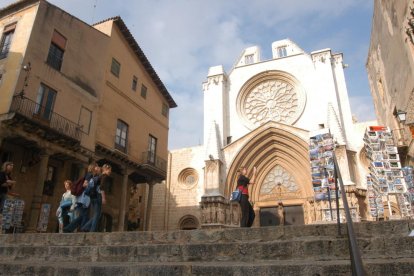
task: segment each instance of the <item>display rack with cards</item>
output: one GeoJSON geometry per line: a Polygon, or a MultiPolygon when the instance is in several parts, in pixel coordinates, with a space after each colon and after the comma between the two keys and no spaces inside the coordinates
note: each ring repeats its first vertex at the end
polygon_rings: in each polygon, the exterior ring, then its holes
{"type": "Polygon", "coordinates": [[[329,200],[329,194],[331,199],[335,198],[336,194],[335,192],[334,173],[334,163],[333,158],[335,145],[333,137],[330,133],[326,133],[322,134],[319,134],[310,138],[310,158],[312,178],[312,184],[315,195],[315,200],[329,200]]]}
{"type": "Polygon", "coordinates": [[[21,199],[15,198],[10,197],[5,200],[2,213],[1,226],[2,233],[3,232],[5,232],[13,230],[13,232],[22,232],[22,220],[25,202],[21,199]]]}
{"type": "Polygon", "coordinates": [[[368,201],[371,217],[376,218],[382,218],[384,215],[384,199],[387,199],[389,205],[389,196],[393,195],[400,210],[401,217],[408,217],[412,215],[411,207],[407,205],[407,188],[402,169],[400,159],[397,148],[395,145],[392,133],[388,127],[380,126],[368,126],[365,132],[364,140],[367,157],[370,162],[370,174],[366,177],[367,183],[368,201]]]}

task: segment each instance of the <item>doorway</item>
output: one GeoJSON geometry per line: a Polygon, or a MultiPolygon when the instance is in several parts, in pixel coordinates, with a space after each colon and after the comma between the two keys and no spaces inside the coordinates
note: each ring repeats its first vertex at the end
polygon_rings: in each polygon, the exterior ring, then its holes
{"type": "MultiPolygon", "coordinates": [[[[290,206],[284,206],[284,213],[285,219],[284,225],[304,225],[304,214],[302,205],[292,205],[290,206]]],[[[280,218],[277,214],[277,207],[266,207],[260,209],[260,226],[276,226],[281,224],[280,218]]]]}
{"type": "Polygon", "coordinates": [[[304,225],[304,216],[303,207],[300,205],[294,205],[290,206],[284,206],[285,218],[285,225],[304,225]]]}
{"type": "Polygon", "coordinates": [[[266,208],[261,208],[260,211],[260,226],[276,226],[280,224],[280,220],[278,216],[277,215],[277,208],[275,207],[268,207],[266,208]]]}

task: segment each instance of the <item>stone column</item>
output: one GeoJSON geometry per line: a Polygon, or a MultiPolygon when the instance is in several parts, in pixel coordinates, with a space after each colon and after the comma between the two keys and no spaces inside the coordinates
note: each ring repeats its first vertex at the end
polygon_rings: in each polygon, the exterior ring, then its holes
{"type": "Polygon", "coordinates": [[[118,231],[124,231],[125,218],[127,194],[128,182],[129,173],[128,169],[125,169],[123,172],[123,178],[121,191],[120,204],[118,220],[118,231]]]}
{"type": "Polygon", "coordinates": [[[44,150],[40,155],[39,171],[36,183],[36,185],[32,200],[30,213],[29,222],[26,232],[36,232],[37,224],[40,213],[40,210],[43,192],[44,184],[47,173],[47,169],[50,153],[44,150]]]}
{"type": "Polygon", "coordinates": [[[251,226],[256,227],[260,227],[261,222],[260,221],[260,208],[255,206],[253,208],[255,214],[255,218],[253,222],[253,225],[251,226]]]}
{"type": "Polygon", "coordinates": [[[346,147],[344,146],[338,146],[335,150],[335,155],[336,155],[339,168],[343,182],[344,185],[352,185],[356,184],[351,180],[351,178],[348,159],[346,147]]]}
{"type": "Polygon", "coordinates": [[[151,229],[151,225],[152,215],[151,217],[152,208],[153,190],[155,183],[154,181],[150,181],[148,184],[149,189],[148,192],[147,204],[146,213],[145,225],[144,230],[147,231],[151,229]]]}

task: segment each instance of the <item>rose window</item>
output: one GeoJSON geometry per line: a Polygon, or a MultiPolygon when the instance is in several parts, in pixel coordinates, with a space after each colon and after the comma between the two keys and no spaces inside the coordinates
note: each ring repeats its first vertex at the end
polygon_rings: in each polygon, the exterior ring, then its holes
{"type": "Polygon", "coordinates": [[[306,96],[304,91],[295,79],[284,73],[276,72],[272,71],[263,75],[258,76],[247,82],[241,92],[238,101],[238,109],[239,113],[247,124],[249,128],[254,128],[264,124],[269,121],[292,125],[297,121],[303,112],[306,100],[306,96]]]}

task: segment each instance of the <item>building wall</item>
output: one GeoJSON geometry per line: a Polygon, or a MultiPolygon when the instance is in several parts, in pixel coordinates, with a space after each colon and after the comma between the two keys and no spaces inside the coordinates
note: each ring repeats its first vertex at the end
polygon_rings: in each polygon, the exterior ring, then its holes
{"type": "MultiPolygon", "coordinates": [[[[171,151],[169,155],[169,164],[167,181],[165,185],[161,185],[157,184],[154,193],[161,195],[153,203],[153,215],[152,230],[173,230],[180,229],[180,220],[187,216],[193,216],[198,219],[201,217],[199,204],[203,194],[204,178],[204,173],[203,146],[199,146],[185,149],[171,151]],[[194,177],[194,182],[189,181],[190,177],[194,177]]],[[[200,226],[200,219],[198,221],[200,226]]]]}
{"type": "Polygon", "coordinates": [[[85,108],[91,112],[90,126],[84,125],[81,145],[94,152],[98,101],[101,96],[103,84],[104,63],[100,57],[105,55],[109,41],[107,36],[95,30],[85,23],[79,20],[74,20],[73,16],[60,9],[40,1],[40,7],[31,36],[29,47],[25,57],[25,61],[32,63],[32,69],[30,77],[30,89],[27,89],[27,95],[30,99],[35,100],[41,83],[45,84],[57,91],[57,95],[53,111],[75,123],[81,123],[81,109],[85,108]],[[62,66],[60,71],[53,68],[46,63],[46,61],[54,29],[66,37],[67,41],[62,66]]]}
{"type": "Polygon", "coordinates": [[[414,148],[412,140],[412,135],[407,125],[414,125],[414,78],[412,74],[414,67],[414,38],[412,28],[409,23],[414,17],[410,12],[414,5],[413,1],[394,1],[374,1],[374,13],[372,23],[371,38],[368,56],[366,66],[377,118],[379,124],[387,126],[398,133],[397,140],[403,138],[403,142],[408,148],[408,155],[412,158],[407,163],[411,162],[414,155],[414,148]],[[407,118],[406,125],[400,124],[397,120],[395,114],[396,110],[407,111],[407,118]]]}
{"type": "MultiPolygon", "coordinates": [[[[323,50],[307,54],[291,41],[293,50],[292,55],[265,61],[260,61],[250,64],[237,66],[231,70],[227,76],[224,71],[216,70],[210,71],[207,81],[204,85],[205,116],[204,123],[204,142],[208,140],[210,121],[216,121],[219,126],[220,134],[223,146],[227,144],[226,137],[231,135],[233,141],[241,137],[253,129],[246,125],[240,117],[237,109],[238,101],[241,92],[248,81],[262,72],[275,71],[291,76],[297,83],[298,87],[304,91],[305,103],[304,109],[301,115],[293,125],[310,131],[319,129],[321,124],[327,126],[328,103],[332,104],[346,133],[352,133],[352,116],[349,104],[343,69],[342,55],[331,53],[330,49],[323,50]],[[228,128],[228,133],[224,132],[228,128]]],[[[347,146],[352,148],[353,142],[351,134],[347,141],[347,146]]],[[[246,55],[242,55],[238,64],[244,59],[246,55]]]]}
{"type": "MultiPolygon", "coordinates": [[[[23,124],[8,125],[0,121],[1,150],[2,158],[10,154],[12,160],[16,165],[12,176],[18,181],[13,191],[25,201],[24,224],[28,225],[33,206],[38,204],[33,201],[39,190],[40,194],[39,204],[51,203],[51,211],[49,218],[48,231],[54,231],[57,223],[55,213],[64,191],[63,181],[72,178],[72,165],[79,167],[85,165],[95,147],[95,139],[98,98],[103,86],[103,62],[100,57],[105,54],[109,42],[108,37],[60,9],[43,1],[23,1],[9,11],[2,10],[0,22],[1,29],[13,22],[17,22],[8,56],[0,61],[0,71],[3,76],[0,85],[0,114],[8,113],[14,96],[24,90],[25,102],[31,101],[36,102],[41,83],[57,91],[53,108],[53,112],[60,115],[65,120],[78,124],[82,124],[86,121],[81,116],[81,109],[90,111],[90,117],[82,130],[80,145],[82,153],[52,140],[43,137],[32,131],[27,132],[23,124]],[[54,29],[66,38],[66,43],[61,70],[56,70],[46,63],[54,29]],[[44,179],[43,173],[49,167],[53,167],[55,171],[51,185],[39,184],[38,178],[44,179]],[[40,160],[40,153],[45,153],[49,155],[47,163],[42,166],[40,160]],[[22,67],[30,64],[31,69],[28,73],[22,67]]],[[[84,173],[81,167],[79,172],[84,173]]],[[[36,127],[35,123],[30,128],[36,127]]]]}
{"type": "Polygon", "coordinates": [[[0,114],[8,113],[12,99],[12,95],[22,89],[22,83],[17,84],[23,62],[23,58],[25,54],[38,8],[37,4],[31,5],[24,9],[13,13],[9,16],[0,17],[0,32],[2,36],[5,27],[14,23],[17,23],[10,48],[9,53],[7,58],[0,59],[0,73],[2,76],[0,82],[0,88],[2,100],[0,102],[0,114]]]}
{"type": "MultiPolygon", "coordinates": [[[[107,195],[107,204],[103,206],[103,212],[112,223],[112,231],[130,228],[128,217],[139,223],[138,230],[142,230],[145,222],[147,205],[150,201],[147,197],[148,190],[145,185],[135,183],[138,165],[142,163],[142,154],[148,150],[148,139],[149,133],[157,138],[157,155],[166,160],[168,139],[168,116],[162,115],[163,104],[174,108],[174,102],[166,89],[161,92],[159,87],[164,87],[160,80],[154,81],[154,71],[149,63],[144,65],[125,38],[126,33],[121,31],[118,24],[113,20],[107,20],[96,26],[90,26],[55,6],[45,1],[23,0],[0,11],[0,31],[11,22],[18,20],[8,58],[0,60],[0,73],[2,77],[0,84],[0,156],[3,162],[11,159],[16,165],[12,176],[18,181],[14,190],[25,202],[25,225],[37,218],[40,205],[46,203],[51,204],[48,231],[55,231],[56,221],[55,212],[58,206],[63,192],[63,181],[67,179],[76,180],[74,169],[81,175],[89,161],[93,159],[113,164],[112,189],[107,195]],[[28,83],[24,90],[24,96],[36,103],[40,85],[44,84],[55,90],[57,94],[54,104],[53,111],[67,120],[83,126],[80,145],[71,146],[59,140],[49,139],[46,133],[54,128],[50,125],[42,124],[46,129],[41,135],[37,129],[36,118],[31,118],[24,124],[10,124],[13,114],[9,113],[12,96],[22,91],[24,83],[28,83]],[[61,69],[57,70],[46,63],[53,34],[55,30],[67,39],[61,69]],[[114,148],[117,119],[125,121],[129,126],[127,155],[117,152],[114,148]],[[55,176],[52,181],[53,191],[49,194],[41,191],[49,187],[44,180],[46,170],[51,166],[55,168],[55,176]],[[118,79],[110,71],[113,56],[121,63],[121,73],[118,79]],[[148,88],[146,100],[141,97],[141,87],[142,83],[148,88]],[[137,90],[133,91],[131,87],[133,75],[138,77],[137,90]],[[96,150],[97,144],[103,145],[110,153],[96,150]],[[20,68],[30,63],[31,67],[30,74],[20,68]],[[85,111],[90,111],[90,120],[85,120],[85,111]],[[122,216],[126,218],[123,225],[122,216]]],[[[156,171],[157,177],[162,178],[163,172],[156,171]]]]}
{"type": "MultiPolygon", "coordinates": [[[[238,224],[238,212],[234,213],[227,201],[236,184],[238,174],[237,169],[242,166],[247,166],[249,177],[254,165],[258,170],[255,184],[249,187],[249,197],[254,203],[256,217],[254,226],[260,226],[260,208],[276,207],[278,200],[289,206],[302,206],[304,214],[304,224],[322,220],[321,214],[326,202],[315,202],[312,186],[308,145],[310,136],[330,128],[339,145],[338,156],[344,183],[353,189],[353,193],[364,189],[360,175],[360,161],[357,156],[362,147],[357,141],[362,140],[365,131],[354,127],[345,80],[342,54],[333,54],[329,48],[307,54],[289,39],[272,43],[273,59],[264,61],[260,60],[260,49],[253,47],[247,48],[235,63],[235,67],[226,73],[222,66],[211,67],[203,84],[204,100],[204,145],[199,147],[199,154],[193,154],[194,148],[187,148],[171,152],[166,190],[174,200],[172,204],[167,201],[166,206],[175,210],[174,214],[167,210],[166,229],[176,228],[179,220],[187,215],[198,217],[204,227],[232,227],[238,224]],[[296,105],[304,109],[297,111],[297,118],[289,122],[280,122],[275,119],[268,121],[260,121],[260,114],[244,113],[242,105],[248,102],[246,95],[264,83],[270,85],[279,85],[271,82],[276,79],[290,82],[299,96],[296,105]],[[198,183],[198,192],[182,191],[179,174],[190,168],[203,174],[204,183],[198,183]],[[277,188],[268,176],[283,182],[279,194],[277,188]],[[287,47],[287,56],[279,56],[278,47],[287,47]],[[194,205],[201,201],[201,214],[196,215],[194,205]],[[272,190],[266,194],[261,187],[265,181],[272,190]],[[294,183],[289,189],[284,184],[294,183]],[[255,118],[257,123],[251,123],[255,118]]],[[[261,106],[278,111],[283,110],[284,106],[274,107],[267,106],[272,99],[254,99],[245,106],[261,106]]],[[[288,94],[282,86],[275,97],[288,94]]],[[[264,93],[257,93],[257,97],[265,96],[267,90],[263,87],[264,93]]],[[[352,195],[352,205],[356,200],[356,195],[352,195]]],[[[282,100],[291,101],[287,98],[282,100]]]]}
{"type": "Polygon", "coordinates": [[[108,32],[110,24],[112,27],[109,34],[111,38],[109,51],[104,59],[105,77],[105,86],[99,116],[99,130],[97,134],[97,142],[110,147],[114,147],[115,136],[118,118],[129,125],[128,144],[128,155],[134,160],[140,163],[142,153],[148,150],[148,137],[151,135],[157,138],[157,154],[166,160],[167,156],[168,134],[168,117],[161,115],[162,105],[167,103],[139,60],[113,21],[109,21],[95,26],[95,28],[108,32]],[[121,65],[120,75],[117,78],[111,71],[112,58],[115,58],[121,65]],[[138,82],[136,92],[131,89],[133,76],[138,77],[138,82]],[[141,96],[141,88],[143,84],[147,87],[147,94],[146,99],[141,96]]]}

